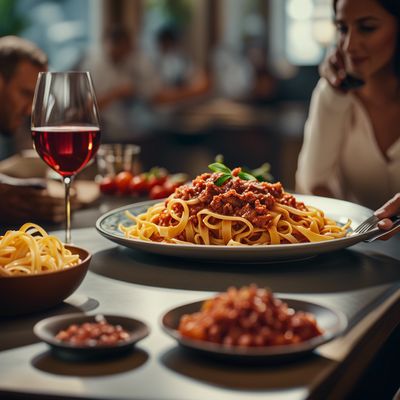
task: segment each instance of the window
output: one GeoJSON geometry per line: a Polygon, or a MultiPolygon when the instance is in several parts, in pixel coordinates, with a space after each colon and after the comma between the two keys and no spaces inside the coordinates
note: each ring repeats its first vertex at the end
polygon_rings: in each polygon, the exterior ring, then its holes
{"type": "Polygon", "coordinates": [[[278,53],[283,53],[287,61],[293,65],[316,65],[323,59],[325,48],[331,44],[334,37],[334,27],[332,23],[332,0],[272,0],[272,33],[275,50],[278,53]],[[280,25],[275,21],[281,21],[280,25]]]}
{"type": "Polygon", "coordinates": [[[78,62],[87,49],[89,44],[93,44],[95,34],[92,29],[98,29],[98,23],[94,23],[95,19],[99,20],[100,7],[101,3],[95,0],[86,1],[76,0],[65,0],[61,1],[43,0],[18,0],[14,2],[15,18],[19,18],[24,22],[18,31],[10,32],[7,34],[16,34],[34,42],[47,53],[49,60],[50,68],[54,70],[65,70],[73,68],[78,62]]]}

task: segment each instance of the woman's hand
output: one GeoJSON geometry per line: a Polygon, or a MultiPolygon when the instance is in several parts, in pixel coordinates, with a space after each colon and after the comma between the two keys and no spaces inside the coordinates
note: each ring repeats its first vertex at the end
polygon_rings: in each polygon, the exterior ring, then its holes
{"type": "MultiPolygon", "coordinates": [[[[378,227],[383,230],[389,230],[393,227],[393,223],[390,219],[390,217],[400,214],[400,193],[397,193],[396,195],[377,210],[376,209],[375,214],[380,220],[378,223],[378,227]]],[[[381,240],[386,240],[390,238],[400,231],[400,225],[398,228],[389,234],[382,237],[381,240]]]]}
{"type": "Polygon", "coordinates": [[[319,72],[321,77],[325,78],[328,82],[333,88],[342,92],[346,91],[341,88],[341,86],[346,77],[346,73],[344,60],[343,56],[341,52],[337,47],[329,52],[319,67],[319,72]]]}

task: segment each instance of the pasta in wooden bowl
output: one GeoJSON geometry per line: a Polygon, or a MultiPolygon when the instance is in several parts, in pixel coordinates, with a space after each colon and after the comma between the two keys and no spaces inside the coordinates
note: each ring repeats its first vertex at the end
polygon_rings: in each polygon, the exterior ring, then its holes
{"type": "Polygon", "coordinates": [[[63,244],[57,237],[47,234],[45,230],[36,224],[26,223],[19,230],[6,232],[0,239],[0,316],[11,316],[38,311],[52,307],[60,303],[77,289],[85,276],[91,259],[90,253],[82,248],[63,244]]]}

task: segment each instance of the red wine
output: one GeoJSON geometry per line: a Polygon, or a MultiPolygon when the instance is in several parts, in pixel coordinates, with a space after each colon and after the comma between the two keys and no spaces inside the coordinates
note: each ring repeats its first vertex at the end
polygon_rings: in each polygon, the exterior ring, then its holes
{"type": "Polygon", "coordinates": [[[98,127],[75,126],[62,126],[58,127],[41,127],[32,129],[32,136],[35,148],[42,159],[52,168],[57,172],[64,177],[72,176],[84,168],[97,151],[100,143],[100,131],[98,127]]]}

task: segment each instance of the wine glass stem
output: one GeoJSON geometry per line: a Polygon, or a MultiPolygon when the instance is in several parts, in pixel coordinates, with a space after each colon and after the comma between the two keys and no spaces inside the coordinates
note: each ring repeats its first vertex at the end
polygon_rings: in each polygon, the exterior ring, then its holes
{"type": "Polygon", "coordinates": [[[63,179],[65,187],[65,213],[66,217],[65,238],[65,243],[69,244],[70,242],[71,244],[71,213],[70,194],[70,190],[72,179],[72,177],[64,177],[63,179]]]}

